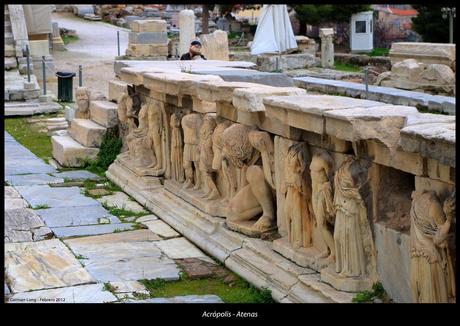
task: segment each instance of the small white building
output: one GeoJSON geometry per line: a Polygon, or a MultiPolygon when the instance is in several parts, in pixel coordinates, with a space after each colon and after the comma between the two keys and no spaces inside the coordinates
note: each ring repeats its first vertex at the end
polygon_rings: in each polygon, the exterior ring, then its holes
{"type": "Polygon", "coordinates": [[[351,19],[350,34],[350,47],[352,52],[369,52],[373,50],[373,34],[374,30],[373,21],[373,11],[365,11],[367,12],[362,12],[352,15],[351,19]]]}

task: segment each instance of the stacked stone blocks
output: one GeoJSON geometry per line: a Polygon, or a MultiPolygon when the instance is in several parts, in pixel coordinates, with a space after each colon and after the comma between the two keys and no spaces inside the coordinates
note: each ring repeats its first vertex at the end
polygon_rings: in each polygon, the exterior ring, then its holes
{"type": "Polygon", "coordinates": [[[133,58],[154,58],[158,60],[165,60],[168,53],[168,42],[166,21],[162,20],[136,20],[131,23],[131,31],[129,34],[129,39],[128,48],[126,51],[126,55],[133,58]]]}

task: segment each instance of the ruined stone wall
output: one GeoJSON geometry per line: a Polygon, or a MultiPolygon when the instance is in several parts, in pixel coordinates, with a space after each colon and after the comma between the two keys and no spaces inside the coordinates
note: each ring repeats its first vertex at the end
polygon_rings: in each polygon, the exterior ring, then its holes
{"type": "Polygon", "coordinates": [[[452,242],[455,221],[451,222],[455,204],[455,117],[417,112],[415,107],[390,105],[379,102],[327,95],[308,95],[304,89],[275,87],[251,83],[225,82],[219,76],[191,74],[157,68],[141,69],[121,68],[120,79],[136,87],[119,106],[120,123],[127,132],[124,141],[128,148],[109,169],[108,177],[129,189],[134,197],[150,203],[152,209],[202,248],[260,287],[268,286],[277,300],[283,302],[311,302],[307,294],[312,291],[325,302],[348,302],[351,293],[370,289],[375,282],[381,282],[393,300],[399,302],[437,302],[456,301],[452,290],[455,246],[452,242]],[[189,204],[194,207],[194,217],[166,212],[158,196],[179,206],[189,204]],[[423,273],[426,256],[433,255],[430,263],[436,275],[423,273]],[[290,277],[275,282],[277,272],[290,277]],[[240,247],[225,249],[237,241],[242,241],[240,247]],[[440,286],[442,293],[432,293],[429,289],[440,286]],[[130,178],[123,176],[123,168],[131,174],[130,178]],[[161,187],[161,194],[149,195],[161,187]],[[244,239],[260,238],[261,243],[244,239]],[[137,95],[141,103],[134,104],[137,95]],[[262,264],[270,259],[270,266],[262,264]]]}

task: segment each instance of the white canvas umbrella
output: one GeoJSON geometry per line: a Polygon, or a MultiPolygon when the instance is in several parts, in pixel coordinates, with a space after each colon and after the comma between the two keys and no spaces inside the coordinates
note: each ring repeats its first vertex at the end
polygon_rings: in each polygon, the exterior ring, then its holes
{"type": "Polygon", "coordinates": [[[258,55],[258,54],[274,52],[279,53],[287,51],[287,50],[297,48],[297,43],[293,32],[286,5],[264,5],[261,12],[256,32],[251,47],[251,55],[258,55]]]}

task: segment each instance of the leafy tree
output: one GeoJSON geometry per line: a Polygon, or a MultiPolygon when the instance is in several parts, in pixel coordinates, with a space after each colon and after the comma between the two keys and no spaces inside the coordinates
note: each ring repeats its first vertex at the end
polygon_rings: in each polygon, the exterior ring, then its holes
{"type": "Polygon", "coordinates": [[[294,5],[293,8],[295,11],[300,24],[300,35],[306,35],[306,25],[318,25],[324,23],[328,23],[332,22],[337,23],[344,23],[349,21],[351,16],[352,15],[359,12],[372,10],[371,5],[365,5],[360,4],[356,5],[294,5]]]}
{"type": "Polygon", "coordinates": [[[445,43],[449,42],[449,18],[445,19],[442,18],[442,13],[441,8],[445,6],[439,5],[433,5],[414,5],[413,8],[418,11],[418,15],[412,19],[413,24],[413,28],[416,32],[422,36],[424,42],[434,42],[445,43]]]}

